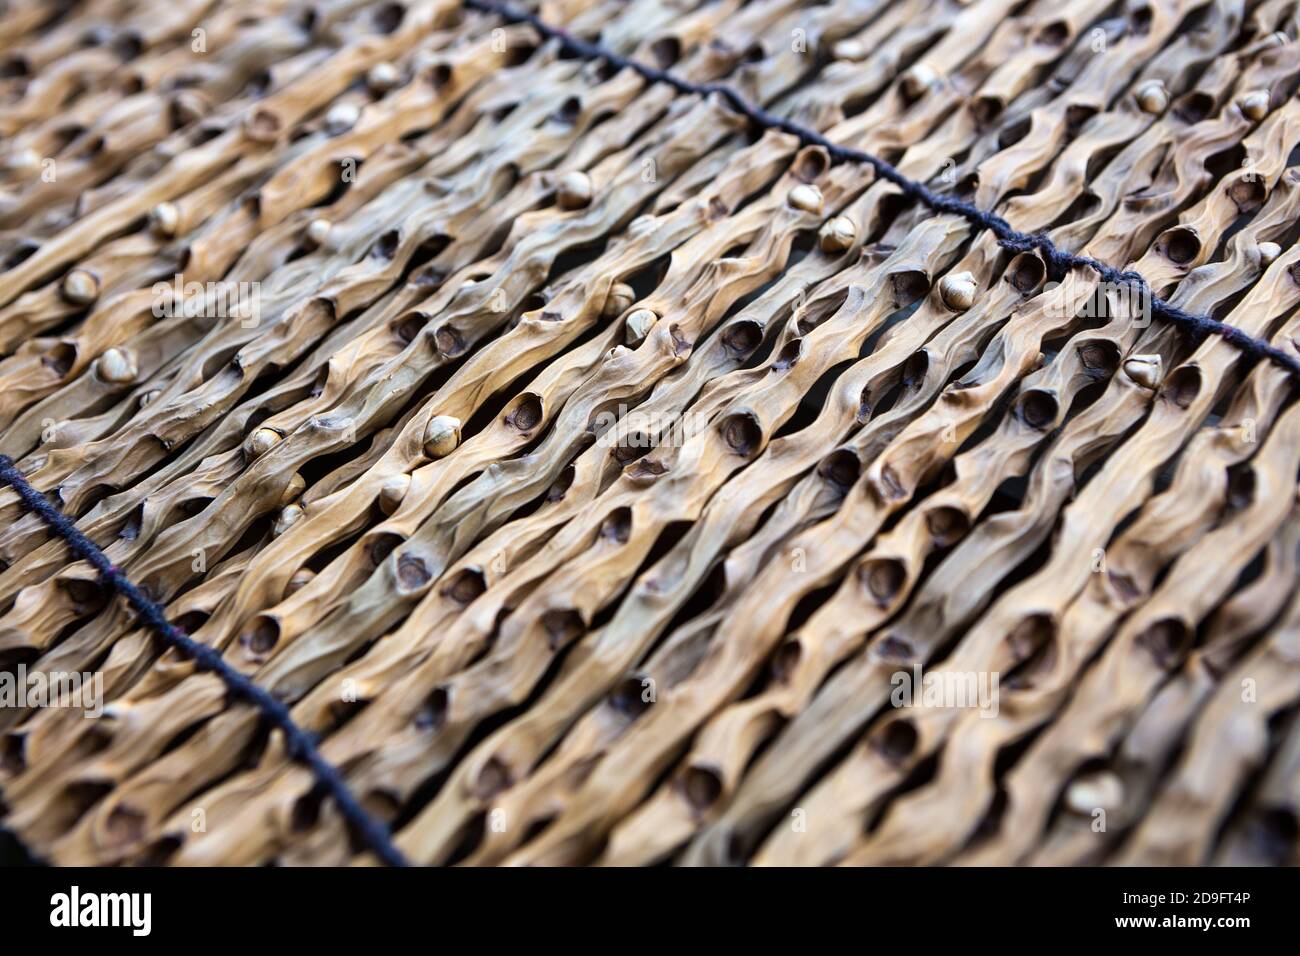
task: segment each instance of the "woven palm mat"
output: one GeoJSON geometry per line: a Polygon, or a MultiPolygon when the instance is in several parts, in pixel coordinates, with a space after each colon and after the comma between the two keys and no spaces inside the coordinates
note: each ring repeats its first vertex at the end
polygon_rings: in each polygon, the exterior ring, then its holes
{"type": "MultiPolygon", "coordinates": [[[[562,40],[451,0],[87,0],[0,8],[0,451],[177,625],[279,701],[411,863],[568,864],[1284,863],[1295,859],[1300,790],[1299,410],[1287,370],[1152,317],[1149,297],[1079,268],[1055,275],[1038,251],[1010,250],[960,216],[931,212],[865,166],[749,122],[720,95],[695,95],[565,49],[562,40]]],[[[549,0],[531,11],[578,37],[696,84],[725,82],[757,106],[894,164],[905,175],[1084,255],[1141,273],[1155,295],[1296,354],[1300,127],[1300,17],[1295,0],[969,0],[675,0],[549,0]]],[[[0,820],[37,857],[61,864],[367,864],[378,858],[277,724],[174,648],[7,487],[0,494],[0,654],[5,670],[0,820]],[[59,675],[82,676],[103,698],[71,707],[52,691],[59,675]]]]}

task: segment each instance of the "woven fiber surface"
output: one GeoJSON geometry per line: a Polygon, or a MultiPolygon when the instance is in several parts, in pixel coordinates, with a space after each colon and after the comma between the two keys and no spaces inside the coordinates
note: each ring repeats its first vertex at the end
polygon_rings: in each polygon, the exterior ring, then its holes
{"type": "Polygon", "coordinates": [[[0,822],[35,856],[58,864],[1282,864],[1296,862],[1300,804],[1300,410],[1294,402],[1300,326],[1300,10],[1295,2],[1011,0],[558,0],[506,7],[483,0],[92,0],[0,5],[0,456],[0,822]]]}

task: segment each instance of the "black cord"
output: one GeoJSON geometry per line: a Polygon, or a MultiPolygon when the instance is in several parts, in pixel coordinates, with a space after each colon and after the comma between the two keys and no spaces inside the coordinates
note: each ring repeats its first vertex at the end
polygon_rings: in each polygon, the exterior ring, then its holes
{"type": "Polygon", "coordinates": [[[322,758],[315,745],[315,736],[296,724],[287,706],[247,677],[226,663],[218,651],[195,640],[166,620],[164,609],[124,575],[92,541],[83,534],[72,521],[31,485],[9,457],[0,455],[0,481],[14,488],[24,505],[65,541],[74,554],[94,567],[103,583],[121,595],[140,617],[164,642],[195,662],[200,670],[212,672],[224,683],[231,694],[248,702],[284,734],[289,755],[303,764],[311,771],[318,783],[334,800],[343,816],[357,831],[369,847],[386,863],[392,866],[409,866],[402,852],[393,844],[388,828],[361,806],[338,771],[322,758]]]}
{"type": "Polygon", "coordinates": [[[1300,359],[1260,338],[1209,316],[1191,313],[1155,296],[1140,272],[1120,270],[1094,258],[1061,250],[1046,235],[1016,231],[1004,218],[953,197],[941,195],[900,172],[897,168],[877,156],[832,142],[817,131],[768,112],[747,101],[737,90],[723,83],[694,84],[659,69],[628,59],[598,44],[584,41],[532,14],[492,0],[463,0],[465,7],[499,16],[508,23],[525,23],[580,58],[604,61],[615,67],[632,70],[652,83],[663,83],[684,94],[721,96],[733,109],[761,128],[778,130],[797,137],[803,145],[823,147],[833,163],[868,164],[879,177],[896,185],[906,197],[940,213],[959,215],[977,227],[991,231],[1002,245],[1016,252],[1038,250],[1053,273],[1062,275],[1073,267],[1089,267],[1113,285],[1128,287],[1150,301],[1152,314],[1183,327],[1198,336],[1218,335],[1243,353],[1272,362],[1300,379],[1300,359]]]}

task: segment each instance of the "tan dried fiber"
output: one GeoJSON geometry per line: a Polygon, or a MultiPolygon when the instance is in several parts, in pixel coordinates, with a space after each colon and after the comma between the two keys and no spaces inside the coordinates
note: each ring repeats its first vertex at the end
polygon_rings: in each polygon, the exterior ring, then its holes
{"type": "MultiPolygon", "coordinates": [[[[63,10],[26,0],[0,11],[0,449],[185,630],[282,701],[412,861],[424,864],[1280,864],[1297,862],[1300,748],[1300,413],[1285,369],[1249,363],[1222,338],[1194,341],[1085,269],[1053,276],[1036,252],[1012,253],[962,219],[907,204],[896,186],[784,133],[750,128],[721,98],[681,95],[448,0],[84,0],[63,10]],[[995,681],[991,702],[900,707],[895,689],[922,674],[995,681]]],[[[1300,355],[1300,99],[1300,5],[1292,0],[830,0],[548,0],[528,7],[556,26],[697,83],[725,81],[757,103],[1082,254],[1140,272],[1157,295],[1300,355]]],[[[0,821],[36,856],[61,864],[374,864],[374,858],[258,714],[157,639],[8,489],[0,493],[0,666],[103,675],[104,716],[58,707],[0,707],[0,821]]]]}

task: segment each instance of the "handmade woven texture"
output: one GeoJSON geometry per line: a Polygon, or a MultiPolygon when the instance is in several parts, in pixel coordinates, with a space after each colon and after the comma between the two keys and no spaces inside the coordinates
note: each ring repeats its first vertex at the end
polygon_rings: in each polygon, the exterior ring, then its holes
{"type": "Polygon", "coordinates": [[[27,1],[0,8],[0,456],[0,662],[5,674],[98,674],[104,714],[54,704],[0,706],[0,820],[34,856],[61,864],[581,864],[1294,863],[1300,805],[1300,410],[1294,402],[1300,319],[1299,14],[1296,3],[1057,0],[714,0],[557,0],[506,9],[487,0],[27,1]]]}

